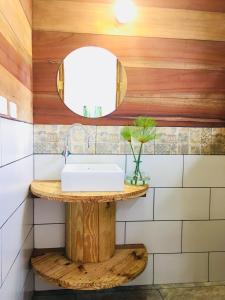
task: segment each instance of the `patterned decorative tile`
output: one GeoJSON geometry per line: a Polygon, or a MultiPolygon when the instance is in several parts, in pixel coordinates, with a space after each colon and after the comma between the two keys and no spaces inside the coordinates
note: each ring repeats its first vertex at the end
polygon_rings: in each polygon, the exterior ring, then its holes
{"type": "MultiPolygon", "coordinates": [[[[51,154],[56,153],[61,153],[64,148],[66,135],[70,127],[69,125],[34,125],[34,151],[36,154],[41,153],[51,154]]],[[[90,143],[88,148],[87,135],[81,127],[77,127],[73,129],[70,135],[69,142],[70,150],[72,153],[85,154],[95,154],[95,148],[96,126],[85,126],[90,136],[90,143]]]]}
{"type": "Polygon", "coordinates": [[[152,142],[145,143],[143,149],[143,154],[154,154],[155,150],[155,143],[154,141],[150,141],[152,142]]]}
{"type": "Polygon", "coordinates": [[[159,137],[156,139],[155,144],[155,154],[165,154],[169,155],[178,154],[188,154],[188,147],[189,133],[188,128],[170,127],[163,127],[161,128],[157,128],[156,132],[159,137]]]}
{"type": "Polygon", "coordinates": [[[121,145],[119,145],[123,142],[120,134],[120,126],[97,126],[96,145],[96,154],[120,154],[120,149],[121,145]]]}
{"type": "MultiPolygon", "coordinates": [[[[73,128],[70,135],[69,143],[71,151],[74,154],[95,154],[96,133],[96,126],[85,126],[86,132],[80,127],[73,128]]],[[[64,132],[64,136],[65,138],[65,134],[64,132]]]]}
{"type": "Polygon", "coordinates": [[[225,154],[225,128],[213,128],[212,131],[212,154],[225,154]]]}
{"type": "Polygon", "coordinates": [[[190,128],[189,131],[189,149],[188,154],[201,154],[201,128],[190,128]]]}
{"type": "MultiPolygon", "coordinates": [[[[144,144],[143,150],[143,154],[169,155],[190,154],[204,155],[215,154],[225,154],[225,128],[204,128],[158,127],[156,131],[158,138],[154,141],[144,144]]],[[[120,134],[122,126],[84,126],[88,131],[91,138],[90,145],[88,148],[87,137],[82,128],[76,127],[72,133],[69,143],[72,153],[85,154],[131,154],[131,150],[128,142],[124,141],[120,134]]],[[[34,125],[34,149],[35,153],[47,153],[45,154],[61,153],[64,147],[65,139],[66,134],[70,126],[68,125],[34,125]]],[[[134,152],[138,153],[139,147],[139,143],[135,141],[132,141],[134,152]]]]}
{"type": "Polygon", "coordinates": [[[207,155],[212,153],[212,129],[210,128],[202,128],[201,133],[201,154],[207,154],[207,155]]]}
{"type": "Polygon", "coordinates": [[[211,154],[212,150],[212,129],[210,128],[189,128],[189,154],[211,154]]]}
{"type": "MultiPolygon", "coordinates": [[[[142,150],[142,154],[154,154],[155,145],[153,140],[152,142],[144,143],[142,150]]],[[[125,141],[122,141],[120,144],[120,154],[132,154],[131,148],[129,143],[125,141]]],[[[140,143],[137,141],[133,139],[132,142],[132,146],[135,154],[138,154],[139,152],[140,147],[140,143]]]]}

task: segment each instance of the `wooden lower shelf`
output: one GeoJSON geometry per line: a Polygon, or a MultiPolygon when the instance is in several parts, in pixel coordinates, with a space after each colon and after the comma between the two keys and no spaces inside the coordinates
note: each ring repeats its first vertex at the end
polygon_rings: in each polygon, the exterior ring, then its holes
{"type": "Polygon", "coordinates": [[[37,273],[50,282],[54,283],[61,287],[65,288],[81,290],[94,290],[110,288],[121,285],[122,284],[128,282],[138,276],[145,268],[147,263],[148,257],[146,249],[144,245],[140,244],[138,245],[126,245],[116,246],[116,250],[114,256],[107,261],[95,263],[75,263],[68,260],[62,250],[58,250],[49,252],[45,250],[33,255],[31,262],[34,269],[37,273]]]}

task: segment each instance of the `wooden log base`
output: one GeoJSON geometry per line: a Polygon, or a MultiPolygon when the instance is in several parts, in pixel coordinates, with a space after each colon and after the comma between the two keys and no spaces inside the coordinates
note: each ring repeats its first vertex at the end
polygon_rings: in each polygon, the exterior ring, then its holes
{"type": "Polygon", "coordinates": [[[115,255],[110,259],[104,262],[80,264],[72,262],[66,258],[63,251],[58,250],[49,252],[45,249],[40,253],[32,257],[31,262],[34,269],[37,273],[50,282],[64,288],[82,290],[94,290],[111,288],[122,284],[128,282],[138,276],[145,268],[147,263],[148,257],[146,249],[144,245],[140,244],[138,245],[126,245],[116,246],[115,255]]]}

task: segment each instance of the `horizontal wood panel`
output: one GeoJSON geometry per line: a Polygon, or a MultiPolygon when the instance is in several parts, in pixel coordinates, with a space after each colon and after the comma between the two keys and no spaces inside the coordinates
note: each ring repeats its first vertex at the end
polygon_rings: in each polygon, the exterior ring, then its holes
{"type": "MultiPolygon", "coordinates": [[[[32,83],[32,29],[25,12],[28,7],[29,0],[10,0],[6,1],[0,1],[0,72],[1,76],[0,83],[0,95],[5,97],[9,101],[11,101],[17,104],[17,119],[20,120],[29,122],[33,122],[33,106],[32,83]]],[[[30,7],[30,13],[32,8],[30,7]]]]}
{"type": "MultiPolygon", "coordinates": [[[[170,92],[212,92],[216,90],[218,92],[225,92],[225,71],[192,70],[180,70],[162,69],[140,68],[126,68],[128,84],[127,89],[127,96],[132,96],[134,92],[135,94],[139,93],[143,96],[152,92],[156,92],[164,94],[170,92]]],[[[54,92],[57,90],[56,83],[56,78],[59,64],[55,63],[44,63],[34,63],[34,92],[54,92]]]]}
{"type": "Polygon", "coordinates": [[[32,26],[32,0],[20,0],[20,2],[22,6],[28,20],[31,26],[32,26]]]}
{"type": "Polygon", "coordinates": [[[26,17],[22,6],[19,0],[8,0],[6,1],[1,1],[0,4],[0,11],[3,17],[7,22],[14,32],[21,45],[27,53],[31,56],[32,54],[32,39],[31,41],[32,34],[32,30],[30,25],[26,17]]]}
{"type": "MultiPolygon", "coordinates": [[[[220,12],[225,12],[225,4],[224,0],[212,0],[214,1],[208,0],[159,0],[135,0],[135,4],[138,6],[140,5],[144,6],[168,8],[175,8],[192,10],[196,10],[220,12]]],[[[102,3],[106,3],[110,4],[114,3],[115,0],[84,0],[81,2],[97,3],[95,2],[102,3]]],[[[64,0],[67,1],[75,1],[80,2],[80,0],[64,0]]]]}
{"type": "Polygon", "coordinates": [[[112,4],[93,2],[61,1],[57,0],[48,1],[40,0],[35,0],[33,7],[34,10],[33,25],[34,30],[53,31],[68,32],[85,33],[133,36],[158,37],[171,38],[204,40],[225,41],[225,14],[217,12],[210,12],[180,9],[148,7],[139,5],[138,9],[138,14],[136,18],[133,22],[126,24],[118,24],[115,19],[112,4]]]}
{"type": "Polygon", "coordinates": [[[0,64],[0,72],[1,76],[0,85],[0,94],[5,97],[10,101],[14,101],[17,105],[18,115],[18,119],[21,120],[25,121],[32,122],[33,118],[32,97],[32,92],[28,89],[18,80],[0,64]]]}
{"type": "Polygon", "coordinates": [[[126,68],[128,83],[127,96],[132,96],[133,94],[138,92],[142,96],[151,92],[156,92],[160,93],[165,94],[169,92],[200,92],[209,93],[214,91],[221,92],[225,92],[225,71],[186,70],[177,70],[159,69],[137,68],[126,68]]]}
{"type": "Polygon", "coordinates": [[[53,32],[33,31],[33,58],[34,62],[57,61],[61,61],[69,53],[75,49],[86,46],[97,46],[107,49],[117,56],[124,66],[133,67],[169,68],[190,69],[225,69],[225,42],[198,41],[194,40],[184,40],[155,38],[133,37],[110,36],[104,35],[53,32]]]}
{"type": "Polygon", "coordinates": [[[129,24],[123,25],[116,22],[112,8],[113,0],[54,0],[50,1],[34,0],[34,29],[33,33],[34,87],[35,94],[34,103],[34,118],[36,123],[43,124],[70,124],[76,122],[99,125],[120,125],[129,123],[138,115],[150,115],[155,117],[158,121],[159,126],[225,126],[225,2],[220,0],[211,1],[207,0],[135,0],[138,10],[138,18],[129,24]],[[58,67],[63,58],[74,49],[88,45],[106,48],[116,55],[126,68],[128,79],[128,89],[126,99],[116,112],[107,117],[97,119],[86,119],[75,114],[65,107],[56,92],[56,76],[58,67]]]}
{"type": "MultiPolygon", "coordinates": [[[[0,32],[2,35],[7,41],[15,50],[23,59],[26,63],[32,65],[32,58],[25,50],[23,46],[19,40],[18,39],[13,29],[2,14],[0,10],[0,32]]],[[[28,38],[30,38],[29,36],[28,38]]]]}
{"type": "Polygon", "coordinates": [[[29,89],[32,90],[32,66],[26,62],[22,56],[13,48],[3,36],[0,32],[0,64],[19,80],[22,83],[29,89]]]}
{"type": "Polygon", "coordinates": [[[38,124],[71,124],[75,122],[81,122],[82,124],[105,125],[110,125],[114,124],[119,125],[131,123],[134,118],[140,115],[147,115],[154,116],[158,121],[158,126],[225,126],[225,101],[222,95],[213,95],[214,98],[210,99],[203,95],[188,95],[189,98],[177,98],[173,97],[167,98],[154,97],[150,98],[126,98],[123,104],[119,108],[118,110],[107,117],[97,119],[89,119],[81,117],[71,112],[63,103],[59,98],[57,94],[34,94],[34,122],[38,124]]]}

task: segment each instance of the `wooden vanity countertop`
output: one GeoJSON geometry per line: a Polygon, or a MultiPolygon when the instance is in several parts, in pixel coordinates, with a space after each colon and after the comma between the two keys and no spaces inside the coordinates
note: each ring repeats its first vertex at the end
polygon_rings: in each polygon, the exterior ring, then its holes
{"type": "Polygon", "coordinates": [[[148,185],[139,186],[129,185],[124,184],[124,191],[118,192],[63,192],[61,189],[61,181],[57,180],[34,180],[31,184],[30,188],[33,195],[37,197],[44,198],[48,200],[58,201],[65,202],[99,202],[97,203],[106,202],[112,202],[133,199],[145,195],[148,189],[148,185]]]}

